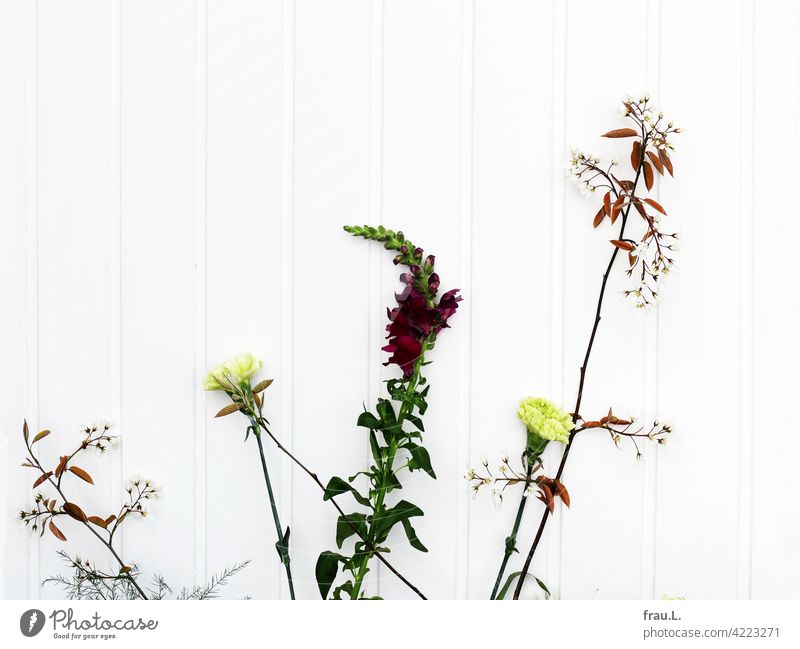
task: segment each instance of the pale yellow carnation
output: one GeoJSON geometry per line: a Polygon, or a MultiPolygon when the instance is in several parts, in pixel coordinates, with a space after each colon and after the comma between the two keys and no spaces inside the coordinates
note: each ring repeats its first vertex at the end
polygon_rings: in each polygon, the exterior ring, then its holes
{"type": "Polygon", "coordinates": [[[241,384],[250,382],[251,378],[259,372],[263,366],[263,361],[254,357],[250,352],[246,352],[215,368],[207,374],[204,380],[204,389],[209,391],[218,390],[228,391],[241,384]]]}
{"type": "Polygon", "coordinates": [[[569,440],[569,433],[575,427],[570,415],[558,407],[552,402],[543,398],[528,397],[522,400],[517,414],[519,418],[526,426],[529,432],[544,441],[555,441],[567,444],[569,440]]]}

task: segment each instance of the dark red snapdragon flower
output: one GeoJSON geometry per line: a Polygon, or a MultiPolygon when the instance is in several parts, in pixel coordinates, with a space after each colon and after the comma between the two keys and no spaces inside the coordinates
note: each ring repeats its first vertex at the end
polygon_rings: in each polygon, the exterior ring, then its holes
{"type": "MultiPolygon", "coordinates": [[[[403,273],[400,278],[406,285],[403,291],[395,296],[399,306],[386,310],[390,322],[387,326],[388,344],[382,349],[392,354],[384,365],[397,364],[402,370],[405,377],[410,376],[421,353],[423,339],[434,336],[442,329],[448,327],[447,321],[455,313],[462,298],[458,294],[458,289],[451,290],[441,296],[439,302],[434,301],[440,284],[439,275],[432,271],[434,258],[430,256],[424,261],[424,267],[413,265],[409,267],[410,273],[403,273]],[[420,281],[427,278],[427,282],[420,281]]],[[[419,258],[423,251],[419,250],[419,258]]]]}

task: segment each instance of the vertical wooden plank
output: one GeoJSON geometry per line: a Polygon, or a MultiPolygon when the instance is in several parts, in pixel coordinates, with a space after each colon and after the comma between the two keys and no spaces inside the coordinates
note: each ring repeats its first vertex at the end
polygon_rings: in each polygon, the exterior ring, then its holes
{"type": "Polygon", "coordinates": [[[785,0],[768,4],[755,3],[754,138],[754,156],[753,165],[755,184],[753,203],[756,219],[754,229],[754,336],[755,340],[753,457],[752,576],[752,597],[796,599],[800,568],[800,558],[795,550],[800,543],[800,504],[797,499],[796,477],[786,462],[793,463],[800,453],[800,441],[791,412],[797,392],[796,369],[800,360],[800,351],[793,342],[800,325],[800,299],[791,284],[796,256],[795,245],[800,228],[796,215],[793,191],[796,181],[791,164],[785,163],[800,154],[800,130],[798,120],[800,101],[800,48],[796,36],[800,23],[800,6],[795,2],[785,0]]]}
{"type": "MultiPolygon", "coordinates": [[[[365,0],[332,3],[321,0],[297,0],[294,17],[294,192],[293,341],[294,447],[299,457],[325,481],[332,475],[348,476],[364,469],[368,438],[354,424],[367,394],[367,262],[370,243],[349,238],[341,229],[344,224],[366,222],[370,207],[370,3],[365,0]]],[[[297,598],[319,598],[313,571],[317,556],[323,549],[335,549],[335,510],[321,499],[321,491],[307,476],[295,470],[293,485],[296,506],[293,519],[293,555],[297,566],[297,598]]]]}
{"type": "MultiPolygon", "coordinates": [[[[38,449],[45,464],[55,466],[59,455],[78,447],[82,428],[107,416],[112,406],[109,386],[111,333],[116,322],[106,273],[111,264],[111,229],[108,214],[110,183],[110,75],[109,4],[98,0],[88,0],[74,3],[40,2],[38,16],[39,43],[38,66],[39,313],[40,427],[51,428],[55,433],[38,449]]],[[[85,453],[75,463],[94,477],[94,487],[68,477],[65,492],[88,512],[108,515],[118,496],[109,459],[85,453]]],[[[81,526],[65,524],[63,531],[71,541],[66,551],[91,557],[101,566],[115,566],[114,561],[81,526]]],[[[41,577],[68,571],[55,552],[62,545],[49,535],[42,540],[41,577]]],[[[45,593],[57,597],[64,594],[56,587],[45,593]]]]}
{"type": "MultiPolygon", "coordinates": [[[[627,445],[617,452],[607,434],[588,432],[576,438],[563,479],[572,497],[572,507],[561,511],[561,541],[560,578],[552,575],[550,584],[562,598],[631,598],[639,595],[641,568],[641,530],[643,467],[635,461],[635,450],[627,445]],[[585,545],[591,537],[591,550],[585,545]]],[[[647,58],[631,55],[632,43],[640,45],[647,26],[646,4],[625,0],[599,4],[581,0],[569,3],[567,21],[566,140],[569,145],[600,156],[604,160],[619,157],[624,178],[634,176],[628,161],[630,142],[601,140],[601,134],[624,123],[617,113],[622,95],[643,93],[647,74],[647,58]],[[596,43],[601,41],[603,56],[613,71],[612,76],[596,72],[588,62],[596,43]]],[[[607,242],[618,228],[606,222],[594,231],[591,221],[599,205],[598,197],[586,200],[568,183],[564,204],[564,386],[563,407],[570,412],[574,408],[581,365],[591,330],[602,277],[612,250],[607,242]]],[[[587,371],[581,416],[599,418],[612,406],[620,416],[642,415],[643,398],[645,318],[637,317],[632,303],[621,300],[618,293],[627,286],[622,258],[611,273],[604,304],[602,319],[587,371]]],[[[641,226],[633,217],[630,230],[641,236],[641,226]]]]}
{"type": "Polygon", "coordinates": [[[195,315],[196,250],[195,65],[195,1],[181,0],[168,4],[152,1],[123,2],[122,11],[122,282],[123,306],[122,337],[123,415],[125,419],[124,464],[126,471],[145,474],[165,487],[167,497],[151,506],[160,523],[145,528],[148,522],[130,524],[123,541],[127,557],[147,556],[144,571],[162,573],[174,588],[193,582],[197,535],[205,532],[194,529],[195,499],[193,460],[198,433],[195,429],[196,368],[195,315]],[[157,554],[146,550],[158,546],[157,554]]]}
{"type": "Polygon", "coordinates": [[[23,417],[35,418],[35,374],[30,371],[29,359],[36,356],[27,346],[36,328],[35,313],[35,277],[29,273],[29,264],[35,261],[35,247],[27,244],[35,242],[36,214],[35,151],[36,108],[35,97],[35,60],[36,12],[33,4],[7,3],[0,6],[0,23],[15,26],[0,37],[0,82],[6,90],[0,98],[0,141],[4,142],[0,155],[0,212],[7,216],[0,221],[0,276],[7,279],[2,285],[6,317],[0,319],[1,361],[5,370],[0,377],[0,389],[4,397],[0,403],[0,507],[7,517],[0,527],[0,599],[21,599],[38,596],[38,575],[30,578],[31,537],[28,530],[11,523],[10,516],[32,502],[30,485],[34,479],[19,467],[19,459],[24,453],[21,431],[23,417]]]}
{"type": "Polygon", "coordinates": [[[664,183],[661,192],[667,211],[685,225],[685,247],[680,253],[678,270],[670,278],[660,310],[660,366],[661,412],[673,419],[675,432],[671,447],[659,455],[656,583],[656,594],[682,595],[688,598],[731,598],[737,595],[738,495],[740,424],[738,408],[740,401],[740,269],[731,268],[731,258],[739,259],[741,206],[739,192],[726,190],[740,171],[740,60],[742,3],[672,2],[669,11],[663,11],[662,38],[662,69],[663,105],[687,132],[678,143],[675,158],[676,180],[664,183]],[[713,100],[719,111],[697,110],[697,97],[709,95],[708,79],[714,79],[713,100]],[[702,44],[710,30],[715,33],[715,47],[709,49],[702,44]],[[702,543],[686,530],[702,530],[702,543]],[[730,137],[719,137],[719,133],[734,134],[730,137]]]}
{"type": "MultiPolygon", "coordinates": [[[[519,400],[529,394],[547,395],[552,351],[550,327],[551,296],[545,289],[551,282],[550,214],[552,210],[551,186],[554,177],[561,178],[561,168],[552,168],[553,148],[562,144],[552,139],[552,116],[553,5],[512,0],[493,2],[480,0],[476,4],[475,30],[474,215],[473,281],[471,293],[464,298],[472,303],[474,345],[470,402],[472,418],[471,463],[475,466],[484,452],[490,460],[493,473],[505,449],[516,463],[525,443],[524,427],[515,416],[519,400]]],[[[481,599],[488,598],[499,568],[506,536],[511,532],[520,492],[510,488],[502,507],[497,511],[488,492],[470,501],[469,558],[469,597],[481,599]]],[[[530,506],[519,535],[521,547],[532,540],[538,520],[539,506],[530,506]]],[[[522,566],[512,562],[510,573],[522,566]]]]}
{"type": "MultiPolygon", "coordinates": [[[[384,221],[387,227],[403,230],[412,241],[434,255],[444,290],[460,288],[462,208],[462,129],[459,117],[462,113],[462,9],[459,3],[413,1],[386,4],[384,42],[384,221]]],[[[425,443],[439,478],[435,481],[419,473],[402,476],[404,486],[403,497],[419,505],[426,515],[414,528],[430,552],[423,554],[409,547],[401,530],[395,530],[390,538],[393,562],[431,598],[452,598],[455,594],[455,560],[446,560],[456,542],[458,494],[462,488],[463,467],[457,466],[459,397],[460,353],[466,309],[454,315],[450,328],[438,341],[425,372],[430,382],[429,409],[425,416],[425,443]]],[[[391,305],[398,285],[397,270],[386,265],[381,303],[391,305]]],[[[389,576],[381,584],[381,596],[388,598],[414,597],[407,588],[389,576]]]]}
{"type": "MultiPolygon", "coordinates": [[[[266,395],[266,411],[275,433],[284,438],[287,432],[282,424],[281,397],[287,387],[281,361],[282,274],[281,223],[283,173],[282,130],[283,39],[282,5],[248,0],[211,1],[208,16],[208,101],[207,362],[210,366],[248,349],[265,361],[264,375],[276,379],[266,395]]],[[[286,592],[284,574],[273,546],[275,533],[266,498],[266,493],[255,438],[243,443],[246,421],[241,416],[231,416],[208,424],[208,570],[213,573],[236,562],[251,558],[252,564],[226,588],[226,597],[276,598],[286,592]]],[[[282,472],[288,468],[269,439],[264,439],[272,482],[280,490],[282,472]]],[[[209,396],[206,417],[210,419],[226,402],[222,395],[209,396]]],[[[294,572],[309,575],[308,561],[293,557],[294,572]]],[[[283,525],[290,525],[291,508],[279,508],[283,525]]]]}

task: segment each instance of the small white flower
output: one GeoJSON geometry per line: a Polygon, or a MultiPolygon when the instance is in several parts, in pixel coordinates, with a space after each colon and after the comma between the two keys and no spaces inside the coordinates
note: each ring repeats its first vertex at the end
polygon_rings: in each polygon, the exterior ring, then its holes
{"type": "Polygon", "coordinates": [[[492,491],[492,496],[494,505],[497,510],[502,506],[503,498],[502,493],[497,489],[495,487],[492,491]]]}

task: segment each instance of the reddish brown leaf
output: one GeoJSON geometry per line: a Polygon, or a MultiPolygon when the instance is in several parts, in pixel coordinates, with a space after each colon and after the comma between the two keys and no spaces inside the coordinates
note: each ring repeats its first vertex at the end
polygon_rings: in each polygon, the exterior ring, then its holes
{"type": "Polygon", "coordinates": [[[32,489],[34,489],[43,483],[47,480],[53,475],[52,472],[47,472],[38,477],[33,484],[32,489]]]}
{"type": "Polygon", "coordinates": [[[116,515],[112,515],[105,519],[106,526],[110,525],[110,524],[117,519],[116,515]]]}
{"type": "Polygon", "coordinates": [[[219,411],[215,416],[216,418],[226,416],[233,413],[238,411],[242,408],[242,404],[238,403],[233,403],[226,406],[219,411]]]}
{"type": "Polygon", "coordinates": [[[671,176],[673,176],[673,166],[671,161],[665,150],[659,149],[658,155],[661,161],[671,176]]]}
{"type": "Polygon", "coordinates": [[[613,225],[618,217],[623,205],[624,201],[624,196],[620,195],[615,201],[611,209],[611,222],[613,225]]]}
{"type": "Polygon", "coordinates": [[[646,187],[647,187],[648,191],[652,189],[654,182],[654,173],[651,165],[647,161],[643,161],[643,169],[646,187]]]}
{"type": "Polygon", "coordinates": [[[265,379],[258,383],[253,389],[253,393],[259,393],[263,391],[269,387],[273,383],[273,379],[265,379]]]}
{"type": "Polygon", "coordinates": [[[603,208],[601,207],[595,216],[593,222],[593,227],[596,228],[601,224],[605,216],[605,213],[603,208]]]}
{"type": "Polygon", "coordinates": [[[67,541],[67,539],[64,535],[55,524],[54,524],[52,520],[49,523],[49,528],[52,534],[58,539],[63,542],[67,541]]]}
{"type": "Polygon", "coordinates": [[[619,129],[615,129],[606,133],[601,137],[614,138],[619,138],[634,137],[638,135],[637,131],[631,128],[623,128],[619,129]]]}
{"type": "Polygon", "coordinates": [[[96,516],[90,516],[86,519],[90,522],[106,530],[108,523],[103,518],[96,516]]]}
{"type": "Polygon", "coordinates": [[[637,210],[644,219],[647,220],[648,218],[646,211],[644,207],[639,199],[634,200],[634,204],[637,210]]]}
{"type": "Polygon", "coordinates": [[[60,477],[65,468],[69,458],[68,456],[61,456],[60,461],[58,465],[55,470],[56,477],[60,477]]]}
{"type": "Polygon", "coordinates": [[[25,442],[27,443],[29,438],[29,429],[26,418],[25,420],[24,418],[23,429],[23,434],[25,442]]]}
{"type": "Polygon", "coordinates": [[[62,508],[69,516],[81,522],[87,522],[87,517],[80,507],[73,503],[65,502],[62,508]]]}
{"type": "Polygon", "coordinates": [[[611,211],[611,191],[609,191],[604,195],[603,202],[603,210],[606,215],[610,217],[611,211]]]}
{"type": "Polygon", "coordinates": [[[599,421],[592,421],[588,422],[584,422],[583,428],[590,429],[588,428],[593,428],[602,427],[603,424],[599,421]]]}
{"type": "Polygon", "coordinates": [[[632,267],[636,264],[637,258],[633,253],[629,253],[628,255],[629,265],[632,267]]]}
{"type": "Polygon", "coordinates": [[[559,480],[555,480],[555,485],[557,493],[567,507],[571,506],[570,505],[570,497],[568,492],[566,488],[559,480]]]}
{"type": "Polygon", "coordinates": [[[664,167],[657,155],[651,151],[647,151],[647,155],[651,162],[662,176],[664,173],[664,167]]]}
{"type": "Polygon", "coordinates": [[[631,242],[620,240],[610,240],[611,244],[620,249],[628,252],[633,251],[635,247],[631,242]]]}
{"type": "Polygon", "coordinates": [[[80,468],[75,466],[69,467],[69,471],[90,484],[94,484],[92,478],[87,472],[80,468]]]}
{"type": "Polygon", "coordinates": [[[540,483],[539,487],[541,491],[545,497],[544,501],[551,513],[555,512],[554,511],[554,500],[552,492],[548,486],[544,483],[540,483]]]}
{"type": "Polygon", "coordinates": [[[638,168],[641,161],[641,141],[637,140],[633,142],[631,154],[630,158],[632,167],[635,172],[638,168]]]}
{"type": "Polygon", "coordinates": [[[667,214],[663,207],[658,203],[654,200],[645,197],[644,202],[646,203],[658,211],[665,215],[667,214]]]}

